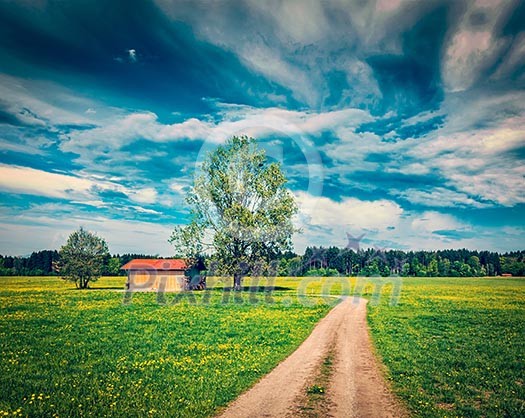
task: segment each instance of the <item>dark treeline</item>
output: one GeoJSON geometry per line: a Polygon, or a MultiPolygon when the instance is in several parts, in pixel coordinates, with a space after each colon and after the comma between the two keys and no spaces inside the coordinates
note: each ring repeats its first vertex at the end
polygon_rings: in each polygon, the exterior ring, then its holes
{"type": "MultiPolygon", "coordinates": [[[[11,276],[15,275],[28,276],[56,275],[56,266],[60,259],[59,254],[56,250],[44,250],[42,251],[34,252],[28,257],[0,256],[0,276],[11,276]]],[[[103,275],[113,276],[126,274],[120,267],[131,260],[138,258],[162,258],[156,255],[134,254],[116,254],[118,255],[108,256],[104,261],[103,275]]]]}
{"type": "Polygon", "coordinates": [[[393,275],[427,277],[451,277],[494,276],[504,274],[511,274],[515,276],[525,276],[525,251],[519,251],[502,254],[486,251],[474,251],[465,249],[455,250],[425,251],[410,251],[369,249],[356,251],[334,247],[325,248],[321,247],[308,247],[302,257],[289,252],[281,258],[279,265],[279,276],[330,276],[335,275],[388,276],[393,275]]]}
{"type": "Polygon", "coordinates": [[[42,250],[44,251],[33,252],[30,256],[26,257],[0,256],[0,275],[51,275],[53,274],[53,265],[59,260],[59,253],[55,250],[42,250]]]}
{"type": "MultiPolygon", "coordinates": [[[[336,275],[385,276],[394,275],[428,277],[448,277],[495,276],[503,274],[511,274],[515,276],[525,276],[525,251],[518,251],[501,254],[494,252],[465,250],[411,251],[366,249],[357,251],[332,247],[308,247],[302,256],[289,252],[280,257],[278,275],[283,276],[332,276],[336,275]]],[[[54,275],[59,257],[58,252],[53,250],[42,250],[25,257],[0,256],[0,275],[21,275],[25,276],[54,275]]],[[[134,254],[119,254],[106,257],[104,263],[103,275],[125,275],[124,271],[120,267],[134,258],[163,258],[156,255],[134,254]]]]}

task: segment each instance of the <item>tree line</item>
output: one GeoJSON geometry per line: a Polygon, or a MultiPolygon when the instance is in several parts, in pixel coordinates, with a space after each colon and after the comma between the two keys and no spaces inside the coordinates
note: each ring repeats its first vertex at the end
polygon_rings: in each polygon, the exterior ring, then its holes
{"type": "Polygon", "coordinates": [[[525,251],[517,251],[501,254],[496,252],[461,249],[455,250],[421,251],[410,251],[371,249],[357,250],[334,247],[308,247],[302,256],[292,253],[285,254],[280,260],[278,273],[282,276],[327,276],[338,275],[353,276],[388,276],[392,275],[426,277],[448,277],[495,276],[503,274],[511,274],[515,276],[525,276],[525,251]]]}
{"type": "MultiPolygon", "coordinates": [[[[25,257],[17,256],[6,256],[0,255],[0,276],[35,276],[60,275],[57,268],[60,260],[59,252],[55,250],[43,250],[31,253],[31,255],[25,257]]],[[[108,255],[103,258],[101,271],[103,276],[117,276],[126,275],[126,272],[119,269],[125,264],[133,259],[158,258],[162,258],[157,255],[135,254],[127,253],[125,254],[108,255]]]]}
{"type": "MultiPolygon", "coordinates": [[[[335,247],[319,247],[313,246],[306,249],[302,256],[288,251],[277,258],[278,276],[332,276],[336,275],[385,276],[393,275],[427,277],[450,277],[495,276],[503,274],[511,274],[515,276],[525,276],[525,251],[517,251],[501,254],[496,252],[467,250],[411,251],[367,249],[357,251],[335,247]]],[[[26,276],[59,275],[55,268],[60,259],[57,250],[44,250],[35,252],[26,257],[0,256],[0,275],[4,276],[19,275],[26,276]]],[[[148,258],[162,258],[157,255],[135,254],[127,253],[106,256],[103,261],[102,274],[106,276],[126,275],[124,271],[120,267],[133,259],[148,258]]]]}

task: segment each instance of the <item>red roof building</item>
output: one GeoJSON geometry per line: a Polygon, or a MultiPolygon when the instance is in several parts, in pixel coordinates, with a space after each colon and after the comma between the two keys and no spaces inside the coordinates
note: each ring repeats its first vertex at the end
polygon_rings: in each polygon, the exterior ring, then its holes
{"type": "Polygon", "coordinates": [[[175,292],[185,290],[186,286],[186,281],[185,274],[187,267],[185,260],[179,259],[134,259],[122,266],[121,269],[127,271],[128,275],[128,279],[126,283],[126,289],[134,291],[162,291],[175,292]]]}
{"type": "Polygon", "coordinates": [[[122,266],[120,270],[160,270],[165,271],[176,270],[174,271],[185,270],[187,268],[185,260],[179,259],[134,259],[122,266]]]}

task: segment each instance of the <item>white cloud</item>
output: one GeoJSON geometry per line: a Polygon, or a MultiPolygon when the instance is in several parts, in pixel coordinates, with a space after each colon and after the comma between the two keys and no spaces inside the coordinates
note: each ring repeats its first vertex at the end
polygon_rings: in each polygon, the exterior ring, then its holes
{"type": "Polygon", "coordinates": [[[256,137],[266,136],[270,134],[299,135],[318,135],[323,132],[332,131],[346,127],[355,127],[364,122],[372,121],[373,117],[367,112],[359,109],[348,108],[343,110],[323,112],[294,111],[278,108],[255,108],[247,106],[241,106],[229,107],[224,104],[221,115],[224,119],[211,129],[208,139],[217,142],[222,142],[233,135],[247,134],[256,137]]]}
{"type": "Polygon", "coordinates": [[[441,107],[441,111],[446,114],[446,124],[436,132],[429,135],[432,137],[439,135],[443,136],[456,134],[464,132],[475,132],[481,129],[497,129],[513,116],[525,116],[525,92],[519,91],[514,91],[506,93],[496,93],[488,91],[481,92],[477,90],[469,92],[465,92],[447,95],[441,107]]]}
{"type": "Polygon", "coordinates": [[[78,204],[96,207],[97,208],[101,208],[108,207],[109,205],[101,200],[87,200],[77,201],[73,200],[69,202],[73,204],[78,204]]]}
{"type": "Polygon", "coordinates": [[[525,146],[525,117],[513,117],[500,122],[500,126],[496,128],[482,129],[476,131],[446,135],[420,141],[410,141],[411,148],[406,151],[406,155],[414,159],[425,161],[425,165],[436,172],[460,193],[454,201],[461,204],[468,203],[465,199],[476,198],[506,206],[512,206],[516,204],[525,202],[525,195],[523,191],[523,177],[525,173],[525,166],[516,163],[513,151],[525,146]]]}
{"type": "MultiPolygon", "coordinates": [[[[407,165],[402,162],[403,156],[409,145],[406,141],[397,141],[399,142],[385,141],[375,133],[369,132],[356,133],[354,129],[341,128],[337,129],[338,141],[324,145],[322,149],[335,165],[326,170],[327,174],[332,174],[340,177],[340,181],[345,181],[345,177],[351,177],[354,172],[381,172],[386,173],[401,170],[412,170],[411,174],[416,174],[415,171],[421,172],[427,169],[414,163],[407,165]],[[386,162],[380,164],[369,157],[375,155],[385,156],[386,162]]],[[[360,187],[369,188],[370,184],[365,184],[360,187]]]]}
{"type": "Polygon", "coordinates": [[[179,194],[183,194],[185,190],[188,186],[187,184],[179,183],[181,182],[173,181],[169,186],[169,188],[179,194]]]}
{"type": "MultiPolygon", "coordinates": [[[[304,234],[294,236],[295,250],[301,252],[309,245],[339,246],[343,247],[347,244],[346,233],[348,232],[355,236],[366,234],[360,246],[369,247],[405,248],[412,249],[428,249],[459,248],[511,250],[520,247],[525,230],[521,228],[488,228],[484,226],[477,226],[462,222],[452,216],[433,211],[418,213],[408,213],[404,211],[400,216],[395,215],[401,210],[392,202],[363,202],[352,199],[344,202],[325,201],[320,204],[322,210],[314,211],[316,222],[303,224],[304,234]],[[474,238],[447,239],[434,232],[443,230],[450,231],[466,232],[474,238]],[[364,210],[370,210],[376,221],[371,221],[361,218],[352,221],[352,214],[358,214],[364,210]],[[341,217],[340,222],[328,213],[330,209],[336,210],[341,217]],[[381,214],[388,207],[392,207],[392,212],[381,214]],[[390,223],[395,229],[382,227],[390,223]],[[364,221],[364,225],[360,225],[359,221],[364,221]]],[[[37,250],[58,248],[65,243],[70,233],[82,226],[106,239],[112,253],[146,253],[170,256],[176,251],[167,241],[174,225],[163,225],[156,223],[112,219],[66,208],[62,205],[46,205],[37,206],[20,212],[15,219],[9,214],[0,212],[0,254],[23,255],[37,250]]],[[[304,200],[315,201],[315,197],[303,196],[304,200]]],[[[141,208],[133,207],[131,209],[141,212],[141,208]]]]}
{"type": "Polygon", "coordinates": [[[103,207],[107,205],[98,198],[101,191],[111,191],[121,193],[127,196],[133,201],[140,203],[151,204],[156,203],[158,199],[158,192],[153,187],[138,188],[130,188],[114,182],[104,180],[95,176],[88,176],[82,177],[65,174],[53,173],[26,167],[0,164],[0,190],[11,193],[41,196],[69,200],[73,203],[77,203],[97,207],[103,207]]]}
{"type": "MultiPolygon", "coordinates": [[[[356,133],[355,129],[343,127],[336,130],[339,140],[324,146],[323,151],[335,162],[335,166],[326,170],[328,174],[338,175],[343,182],[355,172],[375,172],[380,171],[386,175],[399,173],[408,176],[433,176],[443,184],[434,187],[423,184],[419,187],[408,190],[390,190],[394,194],[431,207],[463,206],[482,207],[489,205],[499,205],[510,206],[525,202],[525,195],[522,191],[525,169],[522,164],[517,164],[514,153],[525,146],[525,113],[517,107],[513,111],[519,116],[509,116],[504,113],[496,120],[490,119],[488,115],[498,104],[505,105],[502,98],[473,102],[465,112],[457,111],[450,117],[452,121],[441,128],[428,134],[424,137],[393,141],[386,141],[371,132],[356,133]],[[475,110],[482,107],[483,102],[489,107],[476,115],[475,110]],[[483,128],[475,127],[483,122],[489,127],[483,128]],[[378,162],[369,156],[382,156],[378,162]]],[[[507,104],[518,100],[519,94],[507,96],[507,104]]],[[[376,187],[372,179],[370,184],[353,185],[360,188],[376,187]]]]}
{"type": "Polygon", "coordinates": [[[155,223],[113,219],[81,213],[60,217],[42,216],[34,216],[29,212],[18,215],[14,224],[12,218],[0,215],[0,254],[23,255],[28,254],[33,251],[44,249],[59,249],[66,241],[70,233],[82,226],[103,238],[107,241],[111,253],[139,253],[158,254],[164,256],[171,256],[174,252],[173,248],[167,241],[171,233],[172,226],[162,225],[155,223]]]}
{"type": "Polygon", "coordinates": [[[431,170],[428,164],[424,162],[417,162],[405,164],[401,164],[395,168],[386,168],[385,171],[387,173],[399,173],[407,175],[425,175],[430,174],[431,170]]]}
{"type": "Polygon", "coordinates": [[[59,198],[88,197],[92,195],[92,189],[96,184],[91,180],[66,175],[51,173],[26,167],[12,166],[0,164],[0,188],[5,191],[16,193],[27,194],[59,198]]]}
{"type": "Polygon", "coordinates": [[[381,231],[398,224],[403,213],[403,209],[395,202],[387,200],[364,201],[354,198],[345,198],[341,201],[337,202],[326,197],[318,197],[302,192],[295,193],[299,211],[296,223],[305,233],[296,236],[294,240],[297,249],[303,250],[306,245],[339,245],[338,236],[344,237],[344,232],[352,230],[366,230],[381,231]]]}
{"type": "Polygon", "coordinates": [[[524,184],[525,172],[525,166],[511,167],[513,168],[501,167],[497,167],[488,169],[474,176],[466,174],[455,173],[450,176],[451,180],[456,184],[464,191],[472,196],[479,196],[486,200],[497,203],[501,205],[511,207],[517,204],[525,202],[524,184]]]}
{"type": "Polygon", "coordinates": [[[137,54],[135,49],[131,49],[127,50],[129,57],[130,61],[133,62],[137,62],[137,54]]]}
{"type": "Polygon", "coordinates": [[[417,217],[410,219],[410,223],[413,230],[417,232],[422,232],[430,234],[434,231],[439,230],[453,230],[458,229],[463,226],[453,216],[433,211],[427,211],[422,213],[417,217]]]}
{"type": "MultiPolygon", "coordinates": [[[[168,157],[167,151],[149,147],[148,152],[136,153],[123,148],[140,139],[161,143],[177,142],[185,139],[204,141],[198,154],[177,155],[173,163],[187,168],[197,166],[208,152],[213,150],[219,144],[234,135],[248,135],[257,138],[262,138],[273,135],[285,142],[298,146],[308,164],[300,175],[307,173],[312,185],[309,191],[313,192],[316,185],[321,182],[323,177],[321,157],[310,136],[317,136],[325,132],[337,132],[344,129],[351,131],[362,123],[374,120],[372,116],[366,111],[351,108],[328,112],[294,111],[278,108],[256,108],[248,106],[217,103],[218,110],[216,120],[191,118],[178,123],[162,124],[154,113],[148,112],[134,113],[99,127],[74,131],[67,135],[62,135],[60,150],[79,154],[77,162],[84,164],[88,169],[106,172],[108,163],[115,168],[124,161],[127,176],[133,178],[140,176],[140,163],[133,168],[129,167],[129,161],[150,161],[157,157],[164,160],[168,157]],[[103,164],[96,161],[99,156],[104,156],[103,164]]],[[[283,161],[282,144],[278,144],[274,147],[268,145],[267,152],[270,157],[283,161]]],[[[142,195],[129,194],[132,199],[140,199],[142,195]]],[[[154,202],[154,196],[146,197],[147,202],[154,202]]],[[[162,202],[172,202],[169,198],[162,202]]]]}
{"type": "Polygon", "coordinates": [[[182,139],[188,139],[193,140],[206,139],[212,128],[210,123],[204,122],[194,118],[190,118],[181,123],[169,125],[160,126],[156,139],[160,141],[170,141],[182,139]]]}
{"type": "Polygon", "coordinates": [[[142,203],[147,203],[151,204],[156,202],[158,194],[154,188],[143,188],[145,189],[132,190],[128,192],[131,199],[137,202],[142,203]]]}
{"type": "Polygon", "coordinates": [[[494,0],[480,0],[466,3],[466,10],[458,26],[449,28],[449,44],[445,46],[444,56],[442,58],[442,76],[447,90],[451,92],[464,91],[476,83],[485,70],[496,63],[502,51],[509,46],[510,39],[506,37],[499,37],[497,28],[502,16],[509,12],[516,4],[511,1],[503,2],[494,0]],[[481,13],[485,20],[473,27],[471,23],[472,18],[477,13],[481,13]]]}
{"type": "Polygon", "coordinates": [[[21,143],[16,143],[1,139],[0,140],[0,153],[4,153],[8,151],[36,155],[43,155],[46,153],[34,145],[25,144],[21,143]]]}
{"type": "Polygon", "coordinates": [[[131,206],[131,208],[132,208],[138,212],[148,214],[158,215],[162,215],[162,213],[158,211],[152,209],[144,208],[140,206],[131,206]]]}
{"type": "Polygon", "coordinates": [[[500,50],[506,43],[502,40],[496,40],[489,31],[462,31],[455,35],[448,49],[443,62],[443,76],[445,84],[449,91],[455,92],[464,90],[470,87],[478,78],[481,72],[496,59],[500,50]]]}
{"type": "Polygon", "coordinates": [[[169,0],[155,0],[160,8],[175,21],[184,21],[191,26],[196,36],[234,53],[249,68],[270,80],[290,90],[295,99],[313,108],[320,109],[334,92],[329,80],[335,71],[344,75],[350,87],[339,91],[337,99],[331,98],[330,105],[336,100],[340,103],[371,103],[381,95],[372,72],[363,57],[383,53],[394,53],[399,52],[402,27],[411,27],[423,7],[396,5],[386,13],[381,7],[376,11],[375,2],[349,2],[345,0],[322,2],[311,0],[266,1],[248,0],[237,1],[234,7],[242,11],[242,21],[237,13],[232,13],[230,7],[221,7],[220,3],[183,4],[169,0]],[[345,48],[346,54],[339,54],[345,48]]]}
{"type": "Polygon", "coordinates": [[[279,133],[287,135],[315,135],[325,131],[329,131],[346,127],[356,127],[361,123],[373,120],[368,112],[352,108],[321,113],[302,111],[294,111],[278,108],[256,108],[248,106],[222,104],[218,104],[220,120],[216,122],[191,118],[179,123],[169,124],[163,124],[158,121],[157,115],[151,112],[133,113],[105,125],[91,129],[75,131],[62,138],[61,149],[82,154],[83,152],[91,153],[95,146],[99,151],[108,150],[114,150],[131,143],[138,139],[144,139],[156,142],[172,142],[184,139],[209,141],[213,143],[221,143],[231,136],[244,134],[256,137],[264,136],[273,133],[279,133]]]}
{"type": "Polygon", "coordinates": [[[364,201],[354,198],[344,198],[341,202],[337,202],[325,197],[315,197],[303,192],[297,192],[296,197],[297,203],[299,207],[300,218],[304,219],[304,223],[313,226],[320,226],[332,229],[337,229],[345,226],[358,227],[366,229],[379,229],[394,225],[398,222],[403,210],[397,203],[386,200],[364,201]]]}
{"type": "Polygon", "coordinates": [[[360,244],[362,248],[424,249],[431,250],[450,248],[494,249],[511,249],[520,247],[520,238],[516,231],[503,234],[508,238],[503,245],[500,238],[502,232],[493,227],[489,232],[485,226],[474,225],[460,220],[454,216],[436,211],[406,211],[395,202],[388,200],[363,201],[355,198],[347,198],[337,202],[325,197],[320,198],[303,193],[297,193],[296,197],[300,208],[297,224],[303,229],[303,234],[296,234],[293,241],[297,252],[302,253],[307,246],[335,246],[344,247],[347,243],[346,233],[356,236],[364,235],[360,244]],[[457,236],[448,237],[439,231],[457,232],[457,236]]]}
{"type": "Polygon", "coordinates": [[[450,207],[459,206],[481,208],[491,206],[486,203],[482,203],[472,198],[466,193],[461,193],[442,187],[436,187],[428,190],[425,190],[413,188],[402,190],[392,190],[391,193],[406,199],[411,203],[431,207],[450,207]]]}
{"type": "Polygon", "coordinates": [[[503,248],[495,237],[500,236],[495,227],[489,234],[486,227],[477,226],[461,221],[453,216],[435,211],[412,212],[404,219],[396,230],[392,231],[388,231],[380,237],[400,244],[409,249],[416,250],[432,250],[457,248],[466,248],[484,250],[488,249],[503,248]],[[446,231],[451,233],[450,238],[442,233],[446,231]]]}
{"type": "Polygon", "coordinates": [[[68,124],[76,125],[81,124],[93,124],[94,120],[88,117],[84,110],[94,106],[93,101],[83,98],[56,84],[46,81],[32,80],[0,74],[0,104],[4,103],[4,109],[25,124],[38,126],[68,124]]]}
{"type": "Polygon", "coordinates": [[[326,29],[330,23],[326,16],[322,3],[315,0],[291,0],[289,1],[281,2],[268,5],[263,2],[251,1],[250,5],[256,12],[270,15],[279,29],[286,33],[292,42],[296,42],[302,44],[311,44],[321,41],[326,35],[326,29]]]}
{"type": "Polygon", "coordinates": [[[260,73],[277,82],[282,85],[289,87],[294,93],[295,98],[300,101],[312,104],[318,103],[320,99],[318,90],[303,69],[286,61],[276,53],[275,49],[269,48],[267,45],[256,43],[254,44],[246,44],[239,52],[245,64],[260,73]]]}

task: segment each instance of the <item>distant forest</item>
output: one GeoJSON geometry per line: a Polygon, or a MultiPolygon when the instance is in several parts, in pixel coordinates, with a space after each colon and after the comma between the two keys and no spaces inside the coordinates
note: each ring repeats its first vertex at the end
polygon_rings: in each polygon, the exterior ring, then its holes
{"type": "MultiPolygon", "coordinates": [[[[33,252],[30,256],[26,257],[0,256],[0,276],[20,275],[23,276],[36,276],[57,275],[55,268],[60,259],[58,251],[54,250],[42,250],[44,251],[33,252]]],[[[124,271],[120,270],[121,266],[133,259],[140,258],[162,258],[156,255],[132,254],[117,255],[112,256],[108,256],[104,261],[103,275],[111,276],[126,275],[124,271]]]]}
{"type": "MultiPolygon", "coordinates": [[[[503,274],[511,274],[515,276],[525,276],[525,251],[518,251],[501,254],[496,252],[467,250],[409,251],[368,249],[364,250],[343,249],[335,247],[308,247],[302,256],[291,252],[283,254],[278,260],[276,273],[280,276],[336,276],[340,275],[351,276],[388,276],[392,275],[426,277],[446,277],[497,276],[503,274]]],[[[55,275],[55,267],[59,259],[59,252],[52,250],[34,252],[28,257],[0,256],[0,275],[21,275],[26,276],[55,275]]],[[[162,258],[154,255],[136,254],[118,254],[105,258],[103,275],[126,275],[119,267],[136,258],[162,258]]]]}

